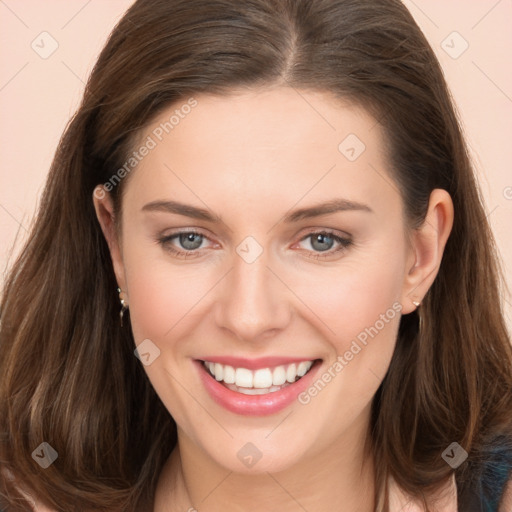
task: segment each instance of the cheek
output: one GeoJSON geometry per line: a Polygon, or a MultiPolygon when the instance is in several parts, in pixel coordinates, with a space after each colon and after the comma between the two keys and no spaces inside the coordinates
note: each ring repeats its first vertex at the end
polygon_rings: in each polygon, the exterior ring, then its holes
{"type": "MultiPolygon", "coordinates": [[[[403,283],[404,269],[403,259],[396,253],[388,258],[355,258],[350,262],[328,272],[324,269],[320,269],[296,276],[296,284],[293,288],[317,316],[315,324],[323,324],[322,331],[339,353],[348,350],[351,341],[361,334],[360,338],[364,338],[364,334],[368,328],[377,325],[378,330],[387,332],[388,324],[393,322],[401,309],[399,302],[403,283]]],[[[313,316],[309,315],[310,321],[313,322],[313,316]]]]}
{"type": "Polygon", "coordinates": [[[387,253],[382,249],[379,257],[375,254],[353,258],[329,274],[318,272],[308,275],[300,289],[304,300],[319,317],[315,319],[311,314],[308,321],[313,323],[321,330],[330,347],[324,371],[316,382],[300,399],[301,403],[311,405],[316,415],[326,410],[331,411],[332,435],[336,435],[337,427],[360,414],[363,408],[369,405],[387,371],[394,351],[402,310],[400,300],[405,266],[402,254],[389,248],[387,253]]]}
{"type": "MultiPolygon", "coordinates": [[[[388,369],[395,347],[401,315],[400,295],[402,274],[400,262],[386,265],[380,259],[377,265],[353,265],[352,269],[345,268],[336,278],[333,274],[329,279],[319,279],[319,275],[308,277],[310,289],[315,289],[313,308],[322,321],[315,319],[315,326],[322,331],[329,348],[324,367],[312,385],[297,398],[309,417],[322,418],[322,435],[318,437],[315,450],[325,449],[339,437],[340,433],[351,429],[356,419],[364,416],[370,409],[372,401],[388,369]]],[[[315,436],[317,429],[311,424],[311,437],[315,436]]]]}
{"type": "Polygon", "coordinates": [[[317,283],[317,290],[323,289],[322,293],[315,293],[315,304],[329,330],[324,330],[334,352],[327,363],[327,367],[317,382],[302,398],[302,403],[308,403],[314,400],[313,409],[337,411],[332,413],[337,419],[333,424],[345,423],[348,417],[355,417],[369,404],[386,373],[394,351],[402,310],[400,300],[404,271],[404,261],[396,251],[380,258],[373,258],[364,263],[360,262],[343,269],[339,276],[317,283]]]}
{"type": "Polygon", "coordinates": [[[173,264],[171,257],[158,248],[146,246],[142,243],[138,243],[134,236],[134,242],[127,240],[123,253],[126,277],[128,285],[130,308],[130,319],[136,343],[145,338],[163,341],[165,337],[171,334],[174,339],[185,324],[193,319],[196,307],[206,295],[211,286],[204,271],[199,271],[199,267],[187,264],[179,265],[173,264]]]}

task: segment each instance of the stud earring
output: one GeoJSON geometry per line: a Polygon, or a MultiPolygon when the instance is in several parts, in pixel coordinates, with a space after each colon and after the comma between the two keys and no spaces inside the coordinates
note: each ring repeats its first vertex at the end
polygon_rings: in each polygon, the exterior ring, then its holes
{"type": "Polygon", "coordinates": [[[123,317],[125,312],[128,308],[128,303],[125,292],[123,292],[119,287],[117,290],[119,294],[119,299],[121,304],[120,317],[120,325],[123,326],[123,317]]]}
{"type": "Polygon", "coordinates": [[[419,307],[421,303],[417,301],[412,301],[413,304],[417,307],[419,307]]]}

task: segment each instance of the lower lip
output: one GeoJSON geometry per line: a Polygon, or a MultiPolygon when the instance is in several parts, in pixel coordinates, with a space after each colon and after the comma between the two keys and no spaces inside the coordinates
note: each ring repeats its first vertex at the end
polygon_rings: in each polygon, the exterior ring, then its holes
{"type": "Polygon", "coordinates": [[[287,386],[280,390],[261,395],[247,395],[230,390],[210,375],[206,369],[202,361],[196,360],[194,362],[198,369],[200,377],[207,391],[215,402],[231,412],[242,415],[259,416],[274,414],[282,410],[291,404],[297,397],[301,393],[307,389],[311,384],[320,365],[321,361],[316,361],[306,375],[294,383],[287,386]]]}

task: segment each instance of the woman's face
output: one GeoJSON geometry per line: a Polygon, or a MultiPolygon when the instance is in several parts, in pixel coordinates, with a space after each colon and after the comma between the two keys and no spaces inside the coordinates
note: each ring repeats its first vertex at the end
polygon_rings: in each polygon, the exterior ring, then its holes
{"type": "Polygon", "coordinates": [[[380,124],[364,111],[335,100],[327,94],[276,88],[224,96],[199,95],[169,108],[145,129],[135,150],[138,163],[125,184],[119,248],[112,247],[117,279],[128,298],[134,338],[152,385],[178,425],[180,438],[211,461],[234,471],[278,471],[312,457],[321,457],[334,446],[350,451],[353,441],[365,436],[371,401],[385,375],[393,353],[401,314],[409,313],[423,293],[411,280],[417,255],[407,240],[401,198],[386,161],[380,124]],[[213,377],[202,362],[212,363],[213,377]],[[297,382],[296,377],[312,366],[297,382]]]}

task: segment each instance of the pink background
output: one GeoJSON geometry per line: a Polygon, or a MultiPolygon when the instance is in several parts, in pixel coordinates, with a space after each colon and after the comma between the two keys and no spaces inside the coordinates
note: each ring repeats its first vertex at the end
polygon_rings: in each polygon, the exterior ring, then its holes
{"type": "MultiPolygon", "coordinates": [[[[33,217],[57,143],[69,119],[78,105],[86,79],[110,31],[133,1],[129,0],[44,0],[0,0],[0,130],[1,152],[0,180],[0,266],[2,273],[25,238],[33,217]],[[42,52],[52,50],[52,44],[58,45],[57,51],[43,59],[31,46],[42,52]]],[[[512,48],[512,32],[509,28],[512,17],[512,0],[403,0],[429,40],[439,58],[456,102],[474,161],[488,213],[504,263],[507,284],[512,289],[512,69],[509,56],[512,48]]],[[[512,301],[509,294],[505,294],[505,309],[509,326],[512,326],[512,301]]]]}

